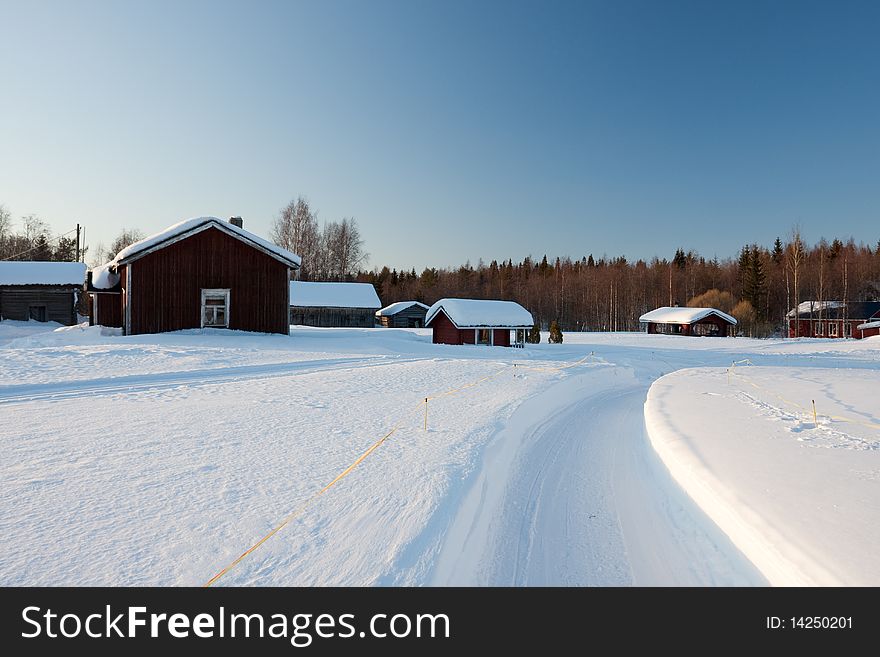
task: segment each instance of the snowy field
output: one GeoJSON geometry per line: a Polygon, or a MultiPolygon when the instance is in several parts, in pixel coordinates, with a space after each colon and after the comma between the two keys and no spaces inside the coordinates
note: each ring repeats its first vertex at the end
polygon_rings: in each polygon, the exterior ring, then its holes
{"type": "Polygon", "coordinates": [[[503,585],[760,584],[781,582],[772,567],[758,557],[778,538],[765,530],[791,505],[845,505],[846,514],[814,513],[811,522],[852,529],[833,545],[802,546],[823,532],[785,525],[786,542],[833,575],[816,583],[877,581],[877,567],[855,562],[878,538],[858,525],[877,518],[878,467],[870,429],[850,434],[829,417],[838,413],[876,420],[869,398],[849,398],[851,390],[877,388],[880,342],[783,341],[620,334],[566,334],[564,345],[532,345],[524,349],[433,345],[426,330],[293,328],[290,337],[205,330],[128,338],[103,329],[2,321],[0,328],[0,436],[3,454],[0,499],[0,585],[201,585],[288,517],[290,522],[217,582],[226,585],[503,585]],[[738,450],[738,459],[725,458],[720,434],[706,447],[698,424],[659,429],[684,437],[696,454],[709,449],[726,467],[707,461],[720,497],[705,499],[693,493],[687,454],[677,453],[685,473],[669,457],[645,431],[644,406],[650,386],[659,379],[650,400],[694,409],[694,418],[730,410],[701,408],[704,403],[733,404],[751,422],[749,433],[773,448],[738,450]],[[815,398],[820,408],[820,429],[811,429],[779,415],[786,410],[744,383],[728,388],[724,376],[712,383],[718,396],[691,397],[689,376],[719,377],[732,362],[746,358],[755,364],[746,374],[789,382],[794,399],[815,398]],[[773,506],[750,496],[741,507],[759,506],[767,516],[747,515],[752,543],[717,519],[728,493],[765,493],[753,481],[739,479],[751,459],[780,459],[773,506]],[[335,486],[318,497],[314,495],[396,425],[399,429],[335,486]],[[842,475],[834,490],[805,483],[825,466],[842,475]],[[430,401],[426,432],[423,399],[455,389],[430,401]],[[801,471],[789,451],[808,453],[801,471]]]}

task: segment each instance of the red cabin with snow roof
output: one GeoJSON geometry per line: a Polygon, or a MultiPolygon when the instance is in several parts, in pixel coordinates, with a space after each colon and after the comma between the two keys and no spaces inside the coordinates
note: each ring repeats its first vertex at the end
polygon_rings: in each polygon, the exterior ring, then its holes
{"type": "Polygon", "coordinates": [[[184,221],[124,249],[111,262],[90,272],[86,288],[92,299],[91,324],[123,327],[125,334],[155,333],[194,328],[223,328],[270,333],[289,334],[289,273],[301,265],[298,256],[243,229],[240,218],[234,218],[228,223],[212,216],[184,221]]]}
{"type": "Polygon", "coordinates": [[[525,331],[533,326],[532,315],[518,303],[507,301],[460,299],[441,299],[428,309],[424,326],[433,328],[433,342],[437,343],[458,345],[467,344],[479,344],[491,346],[523,347],[525,342],[525,331]],[[511,341],[512,330],[515,335],[511,341]]]}

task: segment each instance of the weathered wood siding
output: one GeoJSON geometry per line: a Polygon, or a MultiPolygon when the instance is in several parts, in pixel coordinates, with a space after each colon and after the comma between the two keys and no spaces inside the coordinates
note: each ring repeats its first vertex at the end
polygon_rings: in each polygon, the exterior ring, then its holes
{"type": "Polygon", "coordinates": [[[201,327],[201,290],[207,288],[230,288],[228,319],[230,329],[285,334],[289,332],[288,310],[289,271],[287,266],[253,247],[215,228],[209,228],[135,260],[127,265],[131,270],[131,290],[126,289],[125,271],[121,271],[125,301],[129,306],[131,334],[154,333],[201,327]]]}
{"type": "Polygon", "coordinates": [[[35,286],[11,286],[0,288],[0,317],[4,319],[28,321],[30,306],[46,306],[46,321],[52,321],[67,325],[75,325],[77,319],[75,310],[76,292],[77,288],[70,287],[64,288],[41,287],[35,286]]]}
{"type": "Polygon", "coordinates": [[[109,293],[91,294],[91,307],[90,324],[111,327],[121,328],[123,325],[122,295],[109,293]]]}
{"type": "Polygon", "coordinates": [[[292,306],[290,310],[290,324],[320,327],[365,328],[371,328],[375,326],[375,309],[351,308],[336,308],[292,306]]]}
{"type": "Polygon", "coordinates": [[[382,326],[394,328],[419,328],[424,326],[427,309],[414,305],[391,316],[384,316],[379,318],[382,326]]]}

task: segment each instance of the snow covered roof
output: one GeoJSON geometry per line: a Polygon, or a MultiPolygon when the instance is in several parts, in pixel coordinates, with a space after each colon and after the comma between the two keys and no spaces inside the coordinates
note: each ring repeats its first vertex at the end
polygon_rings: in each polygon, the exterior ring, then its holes
{"type": "Polygon", "coordinates": [[[861,324],[857,326],[857,330],[865,330],[869,329],[880,328],[880,320],[876,320],[878,321],[873,321],[861,324]]]}
{"type": "Polygon", "coordinates": [[[393,303],[380,310],[375,313],[376,316],[392,316],[413,306],[418,306],[423,309],[427,310],[429,306],[416,301],[402,301],[393,303]]]}
{"type": "Polygon", "coordinates": [[[298,307],[329,307],[377,309],[381,307],[381,303],[373,285],[369,283],[331,282],[315,282],[293,281],[290,284],[290,305],[298,307]]]}
{"type": "Polygon", "coordinates": [[[531,327],[533,323],[532,315],[518,303],[510,301],[445,298],[438,301],[430,307],[427,313],[425,324],[429,325],[441,309],[457,328],[498,327],[531,327]]]}
{"type": "Polygon", "coordinates": [[[868,320],[876,317],[880,311],[880,301],[859,301],[845,303],[841,301],[823,301],[820,305],[819,301],[806,301],[800,303],[797,309],[793,309],[787,314],[788,318],[798,317],[804,319],[817,319],[820,313],[823,319],[868,320]]]}
{"type": "Polygon", "coordinates": [[[714,314],[734,325],[737,325],[737,320],[733,317],[715,308],[668,307],[661,307],[644,314],[638,320],[642,322],[668,324],[691,324],[709,316],[714,314]]]}
{"type": "Polygon", "coordinates": [[[810,300],[799,303],[796,309],[792,309],[787,313],[787,317],[793,318],[799,315],[813,313],[830,309],[842,308],[845,304],[841,301],[824,301],[820,303],[819,301],[808,301],[810,300]]]}
{"type": "Polygon", "coordinates": [[[107,263],[98,267],[94,267],[92,270],[91,288],[102,290],[108,290],[117,286],[119,282],[119,275],[111,269],[111,263],[107,263]]]}
{"type": "Polygon", "coordinates": [[[75,262],[14,261],[0,261],[0,285],[71,285],[82,286],[85,280],[86,267],[85,263],[75,262]]]}
{"type": "Polygon", "coordinates": [[[162,231],[137,242],[123,249],[118,253],[110,264],[114,266],[133,259],[137,256],[161,246],[165,243],[190,234],[215,226],[231,235],[251,244],[263,250],[269,255],[290,265],[297,268],[301,265],[301,257],[254,234],[216,217],[199,217],[182,221],[169,227],[162,231]]]}

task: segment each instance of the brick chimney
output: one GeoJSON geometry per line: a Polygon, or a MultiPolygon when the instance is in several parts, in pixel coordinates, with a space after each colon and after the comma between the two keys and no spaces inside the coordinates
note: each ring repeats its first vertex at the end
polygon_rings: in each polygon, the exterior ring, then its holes
{"type": "Polygon", "coordinates": [[[234,216],[229,218],[229,223],[233,225],[243,229],[243,221],[241,217],[239,216],[234,216]]]}

